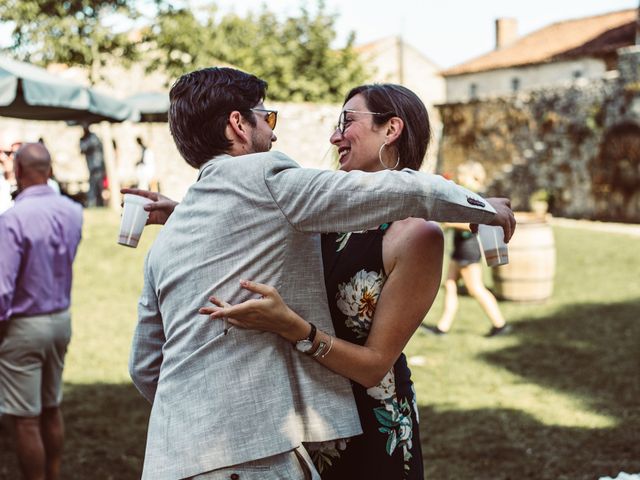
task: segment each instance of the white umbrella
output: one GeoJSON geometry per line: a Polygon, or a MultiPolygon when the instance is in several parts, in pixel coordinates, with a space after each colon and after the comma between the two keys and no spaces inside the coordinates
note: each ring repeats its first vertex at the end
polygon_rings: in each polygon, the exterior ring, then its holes
{"type": "Polygon", "coordinates": [[[128,103],[136,110],[140,113],[140,122],[167,122],[167,118],[170,102],[168,93],[154,92],[140,92],[124,99],[128,103]]]}

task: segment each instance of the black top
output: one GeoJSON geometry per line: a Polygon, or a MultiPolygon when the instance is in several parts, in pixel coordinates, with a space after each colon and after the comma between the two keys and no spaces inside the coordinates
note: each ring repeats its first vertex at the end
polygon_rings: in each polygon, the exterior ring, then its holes
{"type": "MultiPolygon", "coordinates": [[[[367,389],[352,381],[354,394],[364,434],[349,440],[345,450],[338,450],[333,444],[325,445],[321,451],[312,451],[312,456],[323,479],[354,479],[358,478],[403,479],[423,479],[423,471],[416,399],[405,357],[403,353],[378,386],[367,389]]],[[[382,256],[382,239],[389,225],[385,224],[377,229],[359,233],[335,234],[325,234],[322,238],[322,245],[325,280],[332,319],[337,337],[361,345],[366,342],[379,295],[386,280],[382,256]]]]}
{"type": "Polygon", "coordinates": [[[469,231],[454,229],[453,242],[453,249],[451,257],[454,260],[461,266],[466,266],[474,263],[478,263],[481,259],[481,253],[479,243],[475,235],[469,231]]]}

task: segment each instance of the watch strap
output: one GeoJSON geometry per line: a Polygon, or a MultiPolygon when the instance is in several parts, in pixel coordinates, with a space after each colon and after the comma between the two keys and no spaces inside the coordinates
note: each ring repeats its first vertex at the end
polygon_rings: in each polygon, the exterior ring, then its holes
{"type": "Polygon", "coordinates": [[[313,343],[316,337],[317,329],[313,323],[308,322],[311,326],[311,331],[307,337],[297,341],[296,340],[295,347],[298,351],[309,354],[313,346],[313,343]]]}
{"type": "Polygon", "coordinates": [[[311,326],[311,330],[308,336],[305,340],[307,340],[313,343],[314,342],[317,331],[317,329],[315,325],[313,323],[309,322],[308,322],[310,325],[311,326]]]}

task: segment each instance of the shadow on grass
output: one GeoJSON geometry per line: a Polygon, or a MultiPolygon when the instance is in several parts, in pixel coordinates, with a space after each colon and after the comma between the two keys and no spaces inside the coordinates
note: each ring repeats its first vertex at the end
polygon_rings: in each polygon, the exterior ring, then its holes
{"type": "MultiPolygon", "coordinates": [[[[426,479],[519,480],[523,479],[546,480],[590,480],[607,475],[614,477],[621,471],[640,473],[640,357],[637,346],[640,335],[640,299],[626,303],[578,305],[563,308],[544,318],[525,318],[516,323],[513,334],[522,341],[517,345],[484,354],[481,359],[520,376],[526,381],[578,397],[596,412],[617,419],[617,426],[609,428],[579,428],[544,424],[526,413],[511,409],[485,409],[466,411],[443,411],[421,407],[421,422],[426,479]]],[[[132,385],[103,384],[80,385],[66,384],[63,407],[67,432],[63,470],[63,479],[98,479],[131,480],[139,478],[143,458],[149,407],[132,385]]],[[[0,480],[19,478],[10,434],[5,426],[0,432],[0,480]]]]}
{"type": "MultiPolygon", "coordinates": [[[[65,384],[65,396],[62,407],[64,416],[66,433],[62,475],[63,479],[80,480],[92,479],[101,480],[118,480],[139,479],[142,469],[148,418],[150,407],[131,384],[99,384],[83,385],[65,384]]],[[[9,427],[5,421],[0,432],[0,480],[14,480],[20,478],[15,456],[12,437],[9,427]]]]}
{"type": "Polygon", "coordinates": [[[522,340],[518,345],[486,354],[483,359],[535,383],[578,397],[595,411],[626,421],[629,414],[635,416],[635,421],[640,421],[640,354],[637,346],[640,336],[640,299],[628,302],[607,304],[581,304],[568,306],[544,318],[519,320],[513,333],[522,340]]]}
{"type": "Polygon", "coordinates": [[[519,344],[482,355],[481,359],[520,376],[526,381],[578,398],[593,411],[614,418],[616,425],[610,428],[582,428],[543,424],[523,411],[508,409],[486,409],[470,411],[438,411],[428,407],[421,410],[426,478],[445,479],[469,478],[478,479],[594,479],[608,475],[614,477],[621,471],[640,473],[640,355],[637,348],[640,335],[640,299],[624,303],[579,305],[568,306],[546,317],[524,319],[516,323],[513,334],[521,340],[519,344]]]}
{"type": "Polygon", "coordinates": [[[420,409],[425,477],[429,479],[518,480],[594,480],[602,476],[616,477],[619,471],[640,472],[637,437],[633,443],[633,430],[637,431],[637,425],[621,426],[615,428],[593,430],[582,428],[544,425],[524,412],[510,409],[485,409],[469,411],[453,411],[437,412],[427,407],[420,409]]]}

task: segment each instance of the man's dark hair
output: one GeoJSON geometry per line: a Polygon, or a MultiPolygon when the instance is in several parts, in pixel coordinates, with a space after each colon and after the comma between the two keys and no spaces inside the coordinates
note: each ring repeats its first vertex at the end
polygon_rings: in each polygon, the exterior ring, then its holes
{"type": "Polygon", "coordinates": [[[385,115],[374,115],[372,119],[375,124],[382,125],[394,116],[400,117],[404,123],[404,128],[400,137],[396,143],[400,159],[398,168],[407,168],[418,170],[422,164],[431,139],[431,129],[429,117],[425,105],[416,94],[405,87],[395,84],[371,84],[354,87],[346,96],[344,104],[357,94],[361,94],[364,98],[368,109],[373,112],[383,113],[385,115]]]}
{"type": "Polygon", "coordinates": [[[215,156],[226,152],[233,145],[225,135],[229,114],[233,111],[239,111],[251,125],[257,124],[252,110],[265,96],[267,83],[255,76],[235,69],[211,67],[199,70],[181,76],[170,89],[169,127],[179,152],[190,165],[197,168],[215,156]]]}

